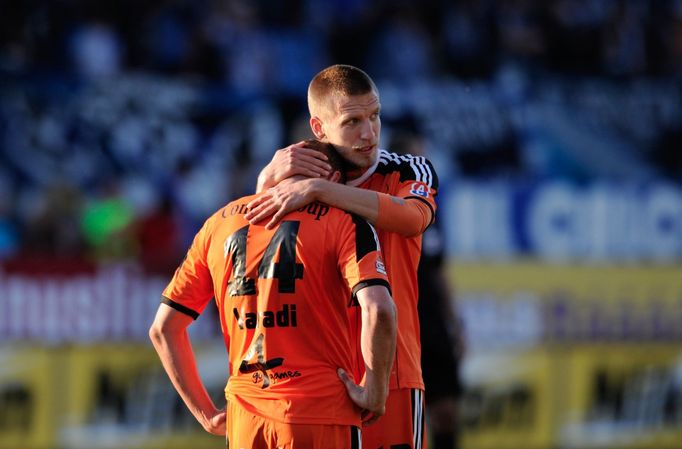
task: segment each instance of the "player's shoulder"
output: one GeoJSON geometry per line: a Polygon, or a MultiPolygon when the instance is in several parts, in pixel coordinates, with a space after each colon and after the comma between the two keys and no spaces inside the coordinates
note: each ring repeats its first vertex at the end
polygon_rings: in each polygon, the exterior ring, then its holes
{"type": "Polygon", "coordinates": [[[216,210],[205,222],[203,227],[208,230],[219,226],[224,220],[229,218],[240,217],[243,219],[243,216],[249,211],[248,206],[249,202],[256,198],[259,195],[250,195],[232,200],[216,210]]]}
{"type": "Polygon", "coordinates": [[[437,188],[438,184],[438,178],[432,163],[426,157],[409,154],[401,154],[389,151],[385,149],[379,149],[378,164],[375,173],[383,175],[399,174],[401,182],[406,181],[415,181],[422,182],[433,188],[437,188]]]}

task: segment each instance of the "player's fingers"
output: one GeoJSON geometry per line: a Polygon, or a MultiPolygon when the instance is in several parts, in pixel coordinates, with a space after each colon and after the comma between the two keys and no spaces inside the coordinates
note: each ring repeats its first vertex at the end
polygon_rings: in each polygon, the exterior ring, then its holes
{"type": "Polygon", "coordinates": [[[368,426],[373,424],[382,416],[372,413],[367,416],[367,419],[362,420],[362,425],[364,426],[368,426]]]}
{"type": "Polygon", "coordinates": [[[365,403],[363,395],[363,388],[356,384],[346,372],[341,367],[336,371],[339,377],[343,383],[346,388],[347,392],[349,396],[353,402],[364,410],[364,413],[369,413],[370,410],[364,409],[365,403]]]}
{"type": "Polygon", "coordinates": [[[349,384],[355,385],[343,368],[338,368],[337,370],[337,374],[340,379],[348,388],[349,384]]]}
{"type": "Polygon", "coordinates": [[[308,159],[314,159],[326,164],[329,158],[323,153],[314,149],[308,148],[304,146],[296,146],[291,148],[290,154],[297,157],[302,157],[308,159]]]}
{"type": "Polygon", "coordinates": [[[221,411],[221,412],[214,416],[211,421],[213,426],[220,429],[221,428],[225,429],[224,428],[226,421],[226,413],[225,411],[221,411]]]}
{"type": "Polygon", "coordinates": [[[287,212],[285,209],[281,208],[278,212],[273,215],[270,221],[265,227],[265,228],[269,230],[273,229],[287,212]]]}
{"type": "Polygon", "coordinates": [[[301,162],[305,162],[325,169],[330,169],[327,156],[320,152],[316,150],[309,149],[304,147],[295,152],[291,152],[292,159],[295,159],[301,162]]]}
{"type": "Polygon", "coordinates": [[[322,165],[314,163],[307,161],[301,160],[297,166],[293,168],[294,174],[298,174],[303,175],[309,177],[324,177],[328,176],[331,167],[327,164],[322,165]]]}
{"type": "Polygon", "coordinates": [[[210,418],[209,422],[210,426],[206,430],[210,433],[214,435],[224,435],[226,431],[226,412],[223,410],[218,413],[210,418]]]}
{"type": "Polygon", "coordinates": [[[250,222],[248,223],[254,224],[259,222],[265,219],[274,213],[275,208],[271,201],[262,204],[257,207],[250,213],[250,217],[244,217],[250,222]]]}
{"type": "Polygon", "coordinates": [[[361,417],[362,422],[364,427],[372,424],[376,422],[379,418],[385,414],[385,406],[383,406],[379,409],[373,410],[368,410],[368,413],[364,416],[361,417]]]}
{"type": "Polygon", "coordinates": [[[270,198],[270,195],[266,194],[263,194],[254,199],[248,203],[247,202],[247,207],[250,211],[245,214],[245,219],[250,220],[251,217],[255,215],[256,211],[260,205],[270,198]]]}

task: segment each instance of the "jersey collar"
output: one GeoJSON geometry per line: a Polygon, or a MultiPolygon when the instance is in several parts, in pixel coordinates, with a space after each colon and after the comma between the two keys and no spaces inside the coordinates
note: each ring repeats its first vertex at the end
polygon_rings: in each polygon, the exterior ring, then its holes
{"type": "Polygon", "coordinates": [[[372,175],[375,171],[378,166],[382,150],[380,148],[378,151],[377,157],[373,165],[368,168],[361,176],[352,180],[347,181],[345,185],[356,187],[360,185],[372,175]]]}

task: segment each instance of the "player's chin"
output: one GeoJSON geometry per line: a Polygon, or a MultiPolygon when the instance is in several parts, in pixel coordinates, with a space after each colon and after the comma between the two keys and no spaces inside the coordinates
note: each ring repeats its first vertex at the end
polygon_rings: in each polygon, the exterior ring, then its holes
{"type": "Polygon", "coordinates": [[[355,165],[361,168],[368,168],[372,166],[375,162],[378,157],[378,151],[374,150],[375,151],[368,152],[364,154],[361,153],[356,155],[355,160],[353,161],[355,165]]]}

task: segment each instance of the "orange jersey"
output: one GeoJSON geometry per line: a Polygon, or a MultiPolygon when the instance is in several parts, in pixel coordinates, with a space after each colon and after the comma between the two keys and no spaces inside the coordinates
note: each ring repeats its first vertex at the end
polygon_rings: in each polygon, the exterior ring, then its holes
{"type": "Polygon", "coordinates": [[[337,368],[351,369],[355,365],[354,336],[348,322],[347,309],[354,301],[355,292],[367,285],[389,285],[381,257],[379,243],[373,228],[363,219],[320,203],[313,203],[287,215],[274,230],[267,231],[263,224],[251,225],[244,218],[248,202],[256,196],[249,196],[230,203],[210,217],[196,236],[184,260],[163,293],[165,303],[194,317],[201,313],[210,300],[215,297],[229,355],[230,377],[226,387],[226,397],[251,413],[282,422],[308,424],[360,425],[360,411],[354,406],[337,374],[337,368]]]}
{"type": "MultiPolygon", "coordinates": [[[[395,360],[390,380],[390,388],[413,388],[424,389],[421,371],[421,352],[419,320],[417,307],[418,297],[417,270],[421,253],[421,235],[410,238],[377,229],[398,315],[398,330],[395,360]]],[[[412,199],[426,203],[432,211],[432,222],[435,216],[438,179],[432,164],[424,157],[397,154],[380,149],[377,163],[359,178],[347,184],[407,199],[412,199]]],[[[352,319],[359,327],[359,318],[352,319]]],[[[358,312],[351,310],[351,316],[358,312]]]]}

